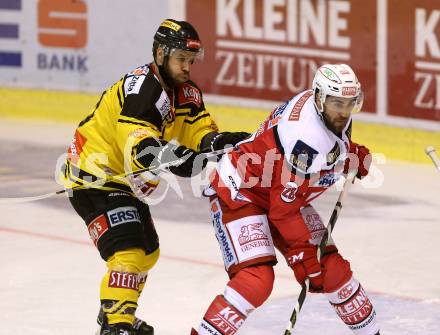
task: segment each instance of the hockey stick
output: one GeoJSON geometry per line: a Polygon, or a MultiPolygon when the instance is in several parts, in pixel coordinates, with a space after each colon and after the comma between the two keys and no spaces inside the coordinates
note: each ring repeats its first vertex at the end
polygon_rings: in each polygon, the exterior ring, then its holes
{"type": "Polygon", "coordinates": [[[435,148],[431,146],[429,146],[425,148],[425,152],[431,159],[433,163],[436,167],[439,172],[440,172],[440,160],[435,151],[435,148]]]}
{"type": "MultiPolygon", "coordinates": [[[[318,251],[317,256],[319,262],[322,254],[323,254],[335,225],[342,207],[342,201],[345,194],[347,193],[348,185],[354,181],[354,177],[356,172],[349,173],[349,174],[344,182],[343,187],[340,193],[333,211],[328,223],[327,228],[321,240],[318,251]]],[[[292,313],[288,324],[284,333],[284,335],[291,335],[297,319],[297,316],[301,310],[306,298],[307,292],[309,291],[310,283],[308,277],[302,287],[295,308],[292,313]]]]}
{"type": "MultiPolygon", "coordinates": [[[[36,196],[25,197],[9,198],[0,198],[0,204],[11,203],[19,203],[35,201],[49,198],[54,196],[63,194],[72,190],[78,190],[90,188],[101,185],[104,179],[97,179],[99,180],[82,185],[74,186],[74,187],[53,192],[36,196]]],[[[145,172],[152,171],[161,170],[166,169],[173,166],[181,164],[185,159],[183,157],[178,159],[155,166],[151,166],[147,168],[137,170],[129,173],[125,173],[109,177],[105,181],[120,180],[124,180],[128,177],[135,176],[145,172]]],[[[208,158],[215,157],[229,152],[234,148],[232,147],[215,151],[204,153],[205,157],[208,158]]]]}

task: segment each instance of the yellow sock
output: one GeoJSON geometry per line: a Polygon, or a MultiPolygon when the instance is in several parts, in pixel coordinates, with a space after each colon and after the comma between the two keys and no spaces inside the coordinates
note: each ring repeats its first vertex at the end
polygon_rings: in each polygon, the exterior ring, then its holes
{"type": "Polygon", "coordinates": [[[157,261],[160,252],[159,249],[147,256],[142,248],[134,248],[117,252],[107,260],[108,271],[103,278],[101,284],[100,297],[103,310],[107,318],[108,324],[123,323],[133,324],[138,299],[142,290],[145,285],[145,281],[148,270],[152,268],[157,261]]]}

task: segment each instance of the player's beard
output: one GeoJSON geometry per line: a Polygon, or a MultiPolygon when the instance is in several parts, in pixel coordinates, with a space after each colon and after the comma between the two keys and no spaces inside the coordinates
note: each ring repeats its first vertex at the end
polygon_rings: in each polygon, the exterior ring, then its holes
{"type": "Polygon", "coordinates": [[[158,66],[160,76],[161,76],[165,84],[168,88],[172,89],[181,83],[173,78],[173,77],[170,73],[168,61],[168,57],[169,56],[165,57],[164,62],[162,65],[158,66]]]}
{"type": "Polygon", "coordinates": [[[337,119],[331,120],[328,117],[324,111],[322,114],[324,123],[329,130],[333,132],[336,136],[341,137],[342,132],[345,127],[346,127],[347,123],[349,120],[349,118],[342,120],[337,119]]]}
{"type": "Polygon", "coordinates": [[[184,73],[185,77],[180,80],[176,79],[176,77],[172,75],[169,66],[168,62],[168,58],[167,57],[164,61],[163,65],[159,66],[158,65],[159,71],[159,72],[164,82],[168,88],[172,89],[177,86],[189,80],[190,76],[189,77],[189,73],[184,73]]]}

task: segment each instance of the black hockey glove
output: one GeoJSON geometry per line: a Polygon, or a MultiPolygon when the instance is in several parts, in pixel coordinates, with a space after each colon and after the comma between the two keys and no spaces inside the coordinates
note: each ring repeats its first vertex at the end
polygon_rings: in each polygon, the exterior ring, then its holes
{"type": "Polygon", "coordinates": [[[228,145],[233,146],[242,141],[250,136],[250,134],[246,132],[222,132],[218,134],[211,140],[211,151],[215,151],[223,149],[228,145]]]}
{"type": "Polygon", "coordinates": [[[182,163],[178,165],[172,166],[169,169],[172,173],[181,177],[191,177],[196,175],[200,173],[206,166],[208,160],[205,154],[197,152],[184,146],[176,146],[173,151],[176,156],[183,159],[182,163]]]}
{"type": "Polygon", "coordinates": [[[140,164],[146,168],[150,167],[153,169],[162,164],[171,163],[168,169],[174,174],[183,177],[190,177],[200,173],[207,164],[207,160],[206,156],[184,146],[179,146],[165,141],[152,138],[146,138],[139,143],[136,149],[136,153],[135,158],[140,164]]]}

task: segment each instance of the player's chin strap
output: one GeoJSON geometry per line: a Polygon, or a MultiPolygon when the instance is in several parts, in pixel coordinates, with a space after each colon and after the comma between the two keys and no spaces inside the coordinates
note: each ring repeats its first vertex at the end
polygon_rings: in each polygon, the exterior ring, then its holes
{"type": "MultiPolygon", "coordinates": [[[[54,192],[41,195],[28,197],[6,198],[0,198],[0,204],[20,203],[29,202],[40,200],[63,194],[73,190],[87,189],[101,186],[103,182],[103,179],[97,179],[99,180],[82,185],[75,186],[71,188],[61,190],[54,192]]],[[[148,171],[166,170],[168,168],[172,166],[179,165],[186,159],[184,157],[168,162],[167,162],[154,166],[150,166],[147,168],[141,169],[127,173],[117,175],[108,177],[105,181],[120,180],[124,180],[128,177],[132,177],[148,171]]],[[[205,153],[200,153],[206,158],[216,157],[232,151],[233,147],[223,149],[219,150],[205,153]]]]}
{"type": "Polygon", "coordinates": [[[440,172],[440,160],[435,151],[435,148],[431,146],[429,146],[425,148],[425,152],[431,159],[433,163],[436,167],[439,172],[440,172]]]}
{"type": "MultiPolygon", "coordinates": [[[[317,257],[319,261],[327,245],[339,215],[340,211],[342,207],[342,201],[345,194],[347,193],[348,187],[353,182],[357,172],[357,171],[351,171],[347,176],[344,182],[343,187],[340,193],[337,201],[331,216],[328,223],[327,228],[321,240],[318,251],[317,257]]],[[[308,277],[302,287],[295,308],[292,313],[288,324],[284,333],[284,335],[291,335],[297,319],[297,316],[301,310],[306,298],[307,292],[309,291],[310,283],[308,277]]]]}

